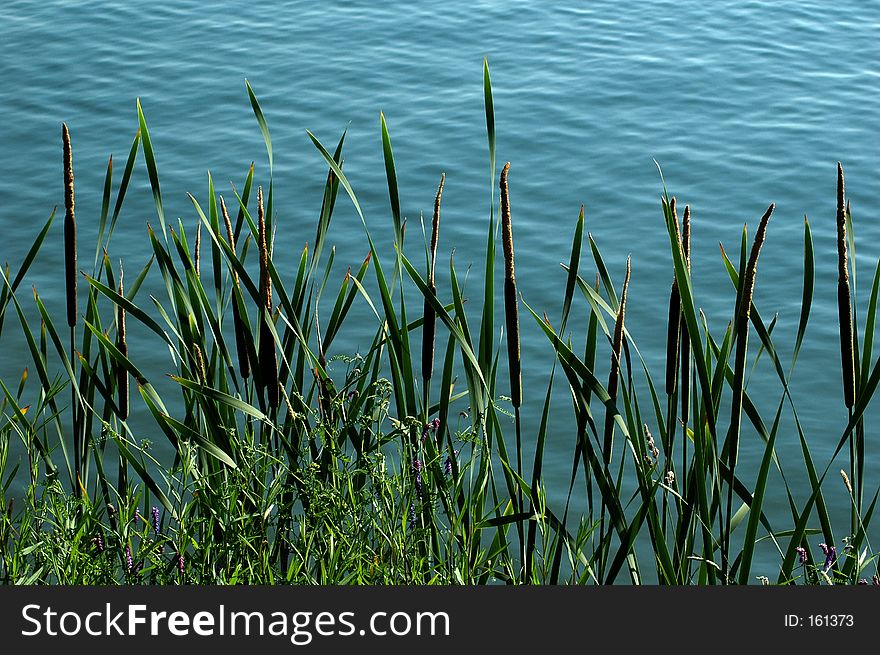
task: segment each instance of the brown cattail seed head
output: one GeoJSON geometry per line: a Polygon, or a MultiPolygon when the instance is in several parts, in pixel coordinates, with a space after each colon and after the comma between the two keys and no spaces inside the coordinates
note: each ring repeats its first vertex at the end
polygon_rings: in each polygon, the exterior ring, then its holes
{"type": "Polygon", "coordinates": [[[69,133],[67,125],[63,123],[62,128],[64,185],[65,207],[64,232],[65,267],[67,318],[68,325],[72,327],[76,325],[77,319],[77,286],[76,273],[77,261],[76,224],[74,210],[74,177],[72,163],[72,153],[69,133]]]}
{"type": "Polygon", "coordinates": [[[846,222],[846,212],[844,174],[842,166],[838,161],[837,174],[837,230],[838,262],[839,275],[838,280],[838,305],[842,370],[845,406],[852,409],[855,393],[855,371],[853,347],[853,334],[851,292],[849,280],[848,265],[846,222]]]}
{"type": "Polygon", "coordinates": [[[264,307],[267,311],[271,312],[272,306],[271,279],[269,269],[269,251],[268,244],[269,238],[266,232],[266,225],[263,204],[263,194],[261,185],[258,189],[258,228],[259,248],[260,270],[260,281],[261,301],[264,307]]]}
{"type": "Polygon", "coordinates": [[[260,318],[259,363],[263,382],[266,388],[268,404],[273,409],[278,407],[280,401],[277,358],[274,339],[273,335],[268,323],[272,320],[272,308],[271,281],[269,269],[269,256],[268,239],[263,204],[263,195],[261,185],[258,189],[258,218],[260,269],[261,299],[263,306],[260,318]]]}
{"type": "Polygon", "coordinates": [[[522,402],[522,386],[519,325],[518,318],[518,302],[516,284],[514,272],[514,253],[509,199],[508,178],[510,163],[506,162],[500,177],[502,238],[505,266],[505,280],[504,287],[506,324],[512,405],[516,408],[520,407],[522,402]]]}
{"type": "MultiPolygon", "coordinates": [[[[680,294],[676,278],[673,277],[670,295],[667,329],[667,344],[665,390],[668,396],[675,391],[678,368],[680,335],[681,329],[681,309],[680,294]]],[[[682,239],[676,209],[676,200],[673,196],[669,203],[669,210],[673,220],[677,240],[680,250],[682,247],[682,239]]],[[[662,202],[665,206],[665,197],[662,202]]]]}
{"type": "MultiPolygon", "coordinates": [[[[422,352],[422,376],[424,380],[428,380],[432,377],[434,360],[434,347],[436,328],[436,312],[426,296],[424,304],[424,314],[422,352]]],[[[445,172],[441,176],[435,198],[430,247],[430,269],[428,279],[429,294],[436,294],[435,275],[436,254],[439,236],[440,209],[442,192],[445,179],[445,172]]]]}
{"type": "Polygon", "coordinates": [[[750,313],[754,290],[757,263],[760,251],[766,237],[766,230],[771,216],[775,208],[775,203],[771,203],[760,220],[758,229],[756,233],[745,273],[743,303],[741,307],[741,315],[746,320],[750,317],[750,313]]]}
{"type": "MultiPolygon", "coordinates": [[[[681,408],[682,420],[686,423],[689,416],[690,392],[690,348],[689,335],[685,322],[680,320],[680,350],[681,370],[680,374],[681,386],[681,408]]],[[[690,207],[686,204],[682,222],[682,247],[685,264],[689,273],[691,268],[690,253],[690,207]]]]}
{"type": "Polygon", "coordinates": [[[505,276],[509,279],[514,279],[514,268],[513,264],[514,254],[510,214],[508,182],[508,175],[511,162],[507,162],[502,170],[500,178],[501,204],[502,237],[502,241],[505,264],[505,276]]]}
{"type": "Polygon", "coordinates": [[[682,224],[682,248],[686,266],[690,271],[690,209],[688,204],[685,207],[682,224]]]}
{"type": "Polygon", "coordinates": [[[198,381],[202,384],[207,384],[206,371],[203,354],[201,348],[198,344],[194,344],[194,361],[196,368],[196,372],[198,377],[198,381]]]}
{"type": "Polygon", "coordinates": [[[197,231],[195,243],[194,254],[194,268],[196,277],[200,277],[200,261],[201,239],[201,222],[199,222],[197,227],[197,231]]]}
{"type": "MultiPolygon", "coordinates": [[[[234,232],[228,212],[222,195],[219,197],[221,212],[223,219],[227,234],[227,238],[230,249],[235,253],[235,241],[234,232]]],[[[233,269],[233,279],[237,281],[237,274],[233,269]]]]}
{"type": "Polygon", "coordinates": [[[432,283],[435,281],[435,265],[439,234],[440,210],[442,193],[445,181],[445,173],[442,173],[436,194],[434,204],[434,211],[432,221],[432,230],[430,246],[430,254],[431,268],[429,278],[432,283]]]}

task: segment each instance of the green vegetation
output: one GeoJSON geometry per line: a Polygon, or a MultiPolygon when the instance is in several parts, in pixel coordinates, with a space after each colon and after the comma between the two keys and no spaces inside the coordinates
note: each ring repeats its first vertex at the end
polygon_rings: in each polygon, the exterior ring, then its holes
{"type": "Polygon", "coordinates": [[[515,204],[509,201],[508,165],[497,171],[491,84],[487,65],[483,67],[490,175],[483,284],[467,303],[451,258],[448,287],[435,278],[443,180],[441,175],[423,265],[405,247],[392,143],[384,116],[380,125],[395,241],[393,252],[378,252],[342,165],[345,134],[332,152],[309,133],[328,170],[315,239],[301,254],[292,280],[281,275],[273,249],[273,152],[269,128],[250,85],[246,88],[268,152],[268,177],[259,185],[252,164],[242,186],[223,198],[210,180],[206,197],[190,196],[199,231],[191,248],[182,225],[166,225],[158,171],[145,116],[138,103],[139,126],[119,183],[109,163],[92,273],[78,270],[72,148],[64,126],[67,334],[37,293],[25,298],[22,282],[52,232],[53,212],[14,275],[7,265],[0,294],[0,329],[21,331],[27,344],[20,380],[0,380],[0,581],[7,583],[161,584],[212,583],[400,584],[575,583],[749,584],[757,580],[753,561],[759,540],[778,550],[778,584],[854,584],[877,575],[867,533],[879,495],[865,466],[865,412],[880,380],[880,364],[872,359],[880,270],[875,271],[867,312],[857,316],[852,218],[840,168],[838,181],[839,293],[844,399],[849,412],[830,462],[815,462],[788,388],[810,318],[815,275],[810,224],[804,221],[803,299],[796,338],[787,361],[753,300],[761,245],[771,229],[772,204],[761,218],[751,248],[744,229],[738,259],[722,256],[737,296],[735,312],[723,334],[713,334],[697,305],[690,270],[690,209],[679,222],[676,199],[663,189],[662,208],[672,257],[667,363],[661,388],[625,327],[629,264],[622,284],[612,279],[596,244],[586,234],[583,208],[576,220],[558,326],[518,296],[514,271],[515,204]],[[152,190],[159,229],[148,230],[152,256],[132,277],[112,262],[110,241],[141,152],[152,190]],[[570,405],[577,430],[566,503],[550,507],[542,471],[550,414],[570,405]],[[537,433],[524,432],[519,330],[527,322],[543,331],[556,354],[546,391],[525,404],[540,417],[537,433]],[[334,251],[325,247],[337,202],[351,202],[363,224],[369,256],[334,289],[334,251]],[[126,323],[166,351],[175,393],[160,392],[130,351],[126,323]],[[760,356],[782,387],[774,415],[762,415],[749,395],[746,373],[760,356]],[[359,315],[376,316],[375,337],[365,354],[335,353],[334,342],[357,304],[359,315]],[[833,525],[822,490],[838,481],[837,453],[849,455],[849,469],[841,472],[853,506],[845,525],[833,525]],[[144,407],[172,448],[173,462],[157,462],[146,439],[129,425],[130,407],[144,407]],[[784,416],[796,426],[802,458],[781,462],[774,449],[784,416]],[[757,475],[744,472],[737,458],[744,433],[765,444],[757,475]],[[501,233],[505,317],[496,317],[496,243],[501,233]],[[791,516],[781,525],[762,511],[770,493],[785,498],[791,516]],[[139,291],[147,277],[159,275],[166,296],[145,298],[139,291]],[[796,469],[809,480],[809,489],[791,489],[786,473],[796,469]],[[568,320],[576,302],[588,308],[586,325],[568,320]],[[810,543],[822,539],[822,556],[815,560],[810,543]],[[35,310],[41,319],[36,329],[27,318],[35,310]],[[587,249],[596,269],[581,261],[587,249]]]}

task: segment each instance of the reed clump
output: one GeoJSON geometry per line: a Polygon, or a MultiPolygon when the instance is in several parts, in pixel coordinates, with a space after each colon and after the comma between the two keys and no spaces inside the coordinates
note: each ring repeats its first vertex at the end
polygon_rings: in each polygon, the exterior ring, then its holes
{"type": "Polygon", "coordinates": [[[416,246],[428,266],[413,266],[387,122],[380,121],[395,250],[380,253],[343,166],[344,134],[334,151],[308,134],[327,168],[314,245],[295,257],[272,248],[273,223],[297,231],[300,221],[277,221],[268,123],[249,83],[248,96],[266,145],[270,172],[262,185],[251,166],[235,193],[237,218],[209,180],[206,198],[192,194],[190,214],[166,226],[155,156],[143,110],[138,102],[138,130],[119,184],[107,170],[94,269],[84,275],[82,313],[76,307],[76,251],[70,135],[63,125],[66,305],[56,320],[37,292],[27,308],[17,292],[52,225],[50,216],[17,272],[5,266],[0,291],[0,330],[16,314],[29,359],[20,377],[0,384],[0,541],[0,583],[143,584],[618,584],[745,584],[774,579],[779,584],[853,584],[879,576],[871,537],[874,503],[862,503],[877,477],[866,454],[867,410],[880,379],[880,362],[872,350],[880,293],[879,267],[866,312],[857,311],[853,223],[838,166],[837,231],[841,351],[847,416],[833,446],[799,411],[792,376],[810,316],[816,279],[810,223],[804,222],[803,301],[791,361],[783,363],[786,315],[765,323],[764,295],[755,295],[758,262],[775,204],[763,212],[750,248],[744,229],[737,263],[721,254],[736,300],[733,319],[720,330],[700,308],[707,278],[691,279],[691,207],[664,191],[661,206],[673,271],[664,354],[640,351],[633,317],[642,297],[629,289],[635,252],[615,280],[580,211],[560,287],[562,320],[531,306],[516,284],[508,163],[496,170],[494,107],[486,62],[484,92],[491,178],[481,297],[467,294],[453,260],[438,294],[437,271],[443,174],[434,197],[430,235],[416,246]],[[110,236],[139,156],[143,156],[160,229],[147,228],[150,254],[139,271],[112,264],[110,236]],[[335,248],[322,248],[341,191],[362,223],[367,257],[339,271],[335,248]],[[546,337],[551,348],[523,390],[522,340],[531,330],[546,337]],[[357,353],[348,352],[339,337],[354,323],[359,331],[373,319],[357,353]],[[497,244],[503,251],[504,318],[496,316],[497,244]],[[556,467],[570,451],[562,485],[543,472],[550,447],[556,467]],[[755,468],[737,465],[741,441],[756,453],[755,468]],[[841,470],[844,487],[825,494],[831,465],[841,470]],[[192,252],[183,229],[193,218],[199,227],[192,252]],[[74,414],[74,455],[67,444],[69,415],[74,414]],[[498,376],[507,358],[510,398],[498,376]],[[146,436],[163,438],[171,452],[152,447],[146,436]],[[58,335],[64,321],[71,329],[69,349],[58,335]],[[849,444],[849,468],[840,469],[839,453],[849,444]],[[783,511],[765,502],[772,493],[785,500],[783,511]],[[31,308],[39,312],[39,330],[28,322],[31,308]],[[425,313],[413,317],[413,296],[425,313]],[[761,377],[761,399],[750,381],[761,377]],[[761,346],[748,348],[753,329],[761,346]],[[130,375],[139,392],[129,398],[130,375]]]}

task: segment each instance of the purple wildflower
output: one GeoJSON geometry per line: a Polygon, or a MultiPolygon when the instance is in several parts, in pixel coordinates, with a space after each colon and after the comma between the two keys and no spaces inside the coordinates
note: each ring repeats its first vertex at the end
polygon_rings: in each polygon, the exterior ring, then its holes
{"type": "Polygon", "coordinates": [[[412,469],[415,474],[415,486],[417,493],[418,497],[421,498],[423,489],[422,478],[422,462],[418,459],[414,459],[412,463],[412,469]]]}
{"type": "Polygon", "coordinates": [[[177,562],[177,567],[180,574],[183,575],[185,571],[185,559],[183,553],[178,553],[176,558],[177,562]]]}
{"type": "MultiPolygon", "coordinates": [[[[447,476],[451,476],[453,471],[453,465],[452,458],[448,454],[444,463],[444,474],[447,476]]],[[[453,450],[453,457],[457,458],[458,454],[458,450],[453,450]]]]}
{"type": "Polygon", "coordinates": [[[417,522],[417,518],[414,504],[413,506],[411,504],[409,514],[409,528],[411,529],[415,528],[417,522]]]}
{"type": "Polygon", "coordinates": [[[829,570],[836,560],[837,556],[837,549],[833,546],[829,546],[824,543],[819,544],[825,556],[824,569],[825,573],[829,570]]]}
{"type": "Polygon", "coordinates": [[[807,561],[807,553],[805,548],[801,547],[797,547],[796,550],[801,564],[805,564],[807,561]]]}
{"type": "Polygon", "coordinates": [[[130,545],[126,545],[125,552],[126,569],[129,574],[132,573],[133,566],[133,562],[131,550],[130,545]]]}
{"type": "Polygon", "coordinates": [[[160,532],[160,515],[158,507],[154,506],[151,509],[151,513],[152,525],[155,535],[158,536],[160,532]]]}
{"type": "Polygon", "coordinates": [[[99,553],[103,553],[105,548],[104,549],[104,545],[103,538],[99,532],[94,538],[93,536],[92,542],[97,549],[99,553]]]}
{"type": "Polygon", "coordinates": [[[436,432],[440,425],[440,418],[435,418],[428,422],[423,428],[421,437],[421,441],[424,442],[426,439],[429,433],[436,432]]]}

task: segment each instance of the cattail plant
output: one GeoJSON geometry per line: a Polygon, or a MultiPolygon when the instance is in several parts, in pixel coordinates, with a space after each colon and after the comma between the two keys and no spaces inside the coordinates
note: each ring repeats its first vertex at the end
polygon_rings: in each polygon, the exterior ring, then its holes
{"type": "MultiPolygon", "coordinates": [[[[74,359],[75,328],[77,321],[77,260],[76,227],[74,208],[74,176],[72,162],[72,152],[69,131],[66,123],[62,123],[63,165],[65,213],[64,226],[64,238],[67,323],[70,329],[70,359],[74,359]]],[[[71,403],[74,461],[74,479],[71,483],[78,494],[82,488],[82,482],[80,477],[81,463],[83,459],[79,417],[77,409],[76,389],[71,385],[71,403]]]]}
{"type": "MultiPolygon", "coordinates": [[[[673,276],[669,305],[667,341],[666,370],[665,388],[666,394],[671,396],[675,390],[679,359],[679,351],[681,320],[681,301],[677,281],[673,276]]],[[[677,214],[675,196],[669,200],[669,210],[673,218],[677,239],[680,247],[682,242],[682,237],[677,214]]],[[[666,204],[665,197],[662,204],[666,204]]]]}
{"type": "MultiPolygon", "coordinates": [[[[125,367],[117,363],[116,366],[116,378],[117,384],[119,419],[126,420],[129,415],[129,373],[125,367]]],[[[128,349],[126,335],[126,314],[125,309],[121,304],[117,306],[117,348],[124,357],[128,358],[128,349]]],[[[123,275],[123,270],[120,262],[120,272],[118,286],[118,292],[119,296],[124,297],[123,275]]]]}
{"type": "MultiPolygon", "coordinates": [[[[235,300],[235,290],[239,290],[239,281],[237,272],[233,268],[232,273],[233,295],[232,307],[233,323],[238,357],[239,371],[243,379],[247,379],[250,374],[250,370],[245,329],[240,313],[238,304],[235,300]]],[[[223,197],[220,195],[220,206],[226,229],[229,246],[234,257],[236,253],[234,231],[223,197]]]]}
{"type": "Polygon", "coordinates": [[[260,279],[260,293],[262,320],[261,319],[259,363],[263,383],[266,389],[269,406],[274,409],[279,406],[279,391],[278,368],[274,339],[269,324],[272,319],[272,302],[271,281],[269,269],[269,254],[267,229],[263,205],[263,194],[261,185],[258,189],[258,221],[259,243],[260,279]]]}
{"type": "Polygon", "coordinates": [[[848,265],[844,175],[842,165],[838,161],[837,168],[837,239],[838,261],[838,305],[844,401],[847,408],[852,409],[854,403],[855,389],[855,378],[853,329],[852,316],[851,293],[848,265]]]}
{"type": "MultiPolygon", "coordinates": [[[[430,380],[433,374],[436,321],[436,312],[426,296],[424,304],[424,315],[422,353],[422,377],[426,382],[430,380]]],[[[439,234],[440,212],[441,199],[445,178],[445,172],[441,176],[435,198],[430,246],[430,266],[428,278],[429,293],[436,296],[435,273],[436,256],[439,234]]]]}
{"type": "MultiPolygon", "coordinates": [[[[509,197],[508,176],[511,162],[506,162],[500,176],[500,202],[502,230],[502,240],[505,268],[504,291],[506,331],[507,337],[509,373],[511,392],[511,401],[514,408],[516,440],[516,470],[518,477],[522,479],[522,449],[520,409],[522,402],[522,384],[517,292],[514,270],[514,254],[509,197]]],[[[524,565],[527,560],[526,546],[523,523],[519,521],[517,525],[524,565]]],[[[516,496],[517,508],[521,511],[523,507],[522,490],[517,485],[516,496]]]]}

